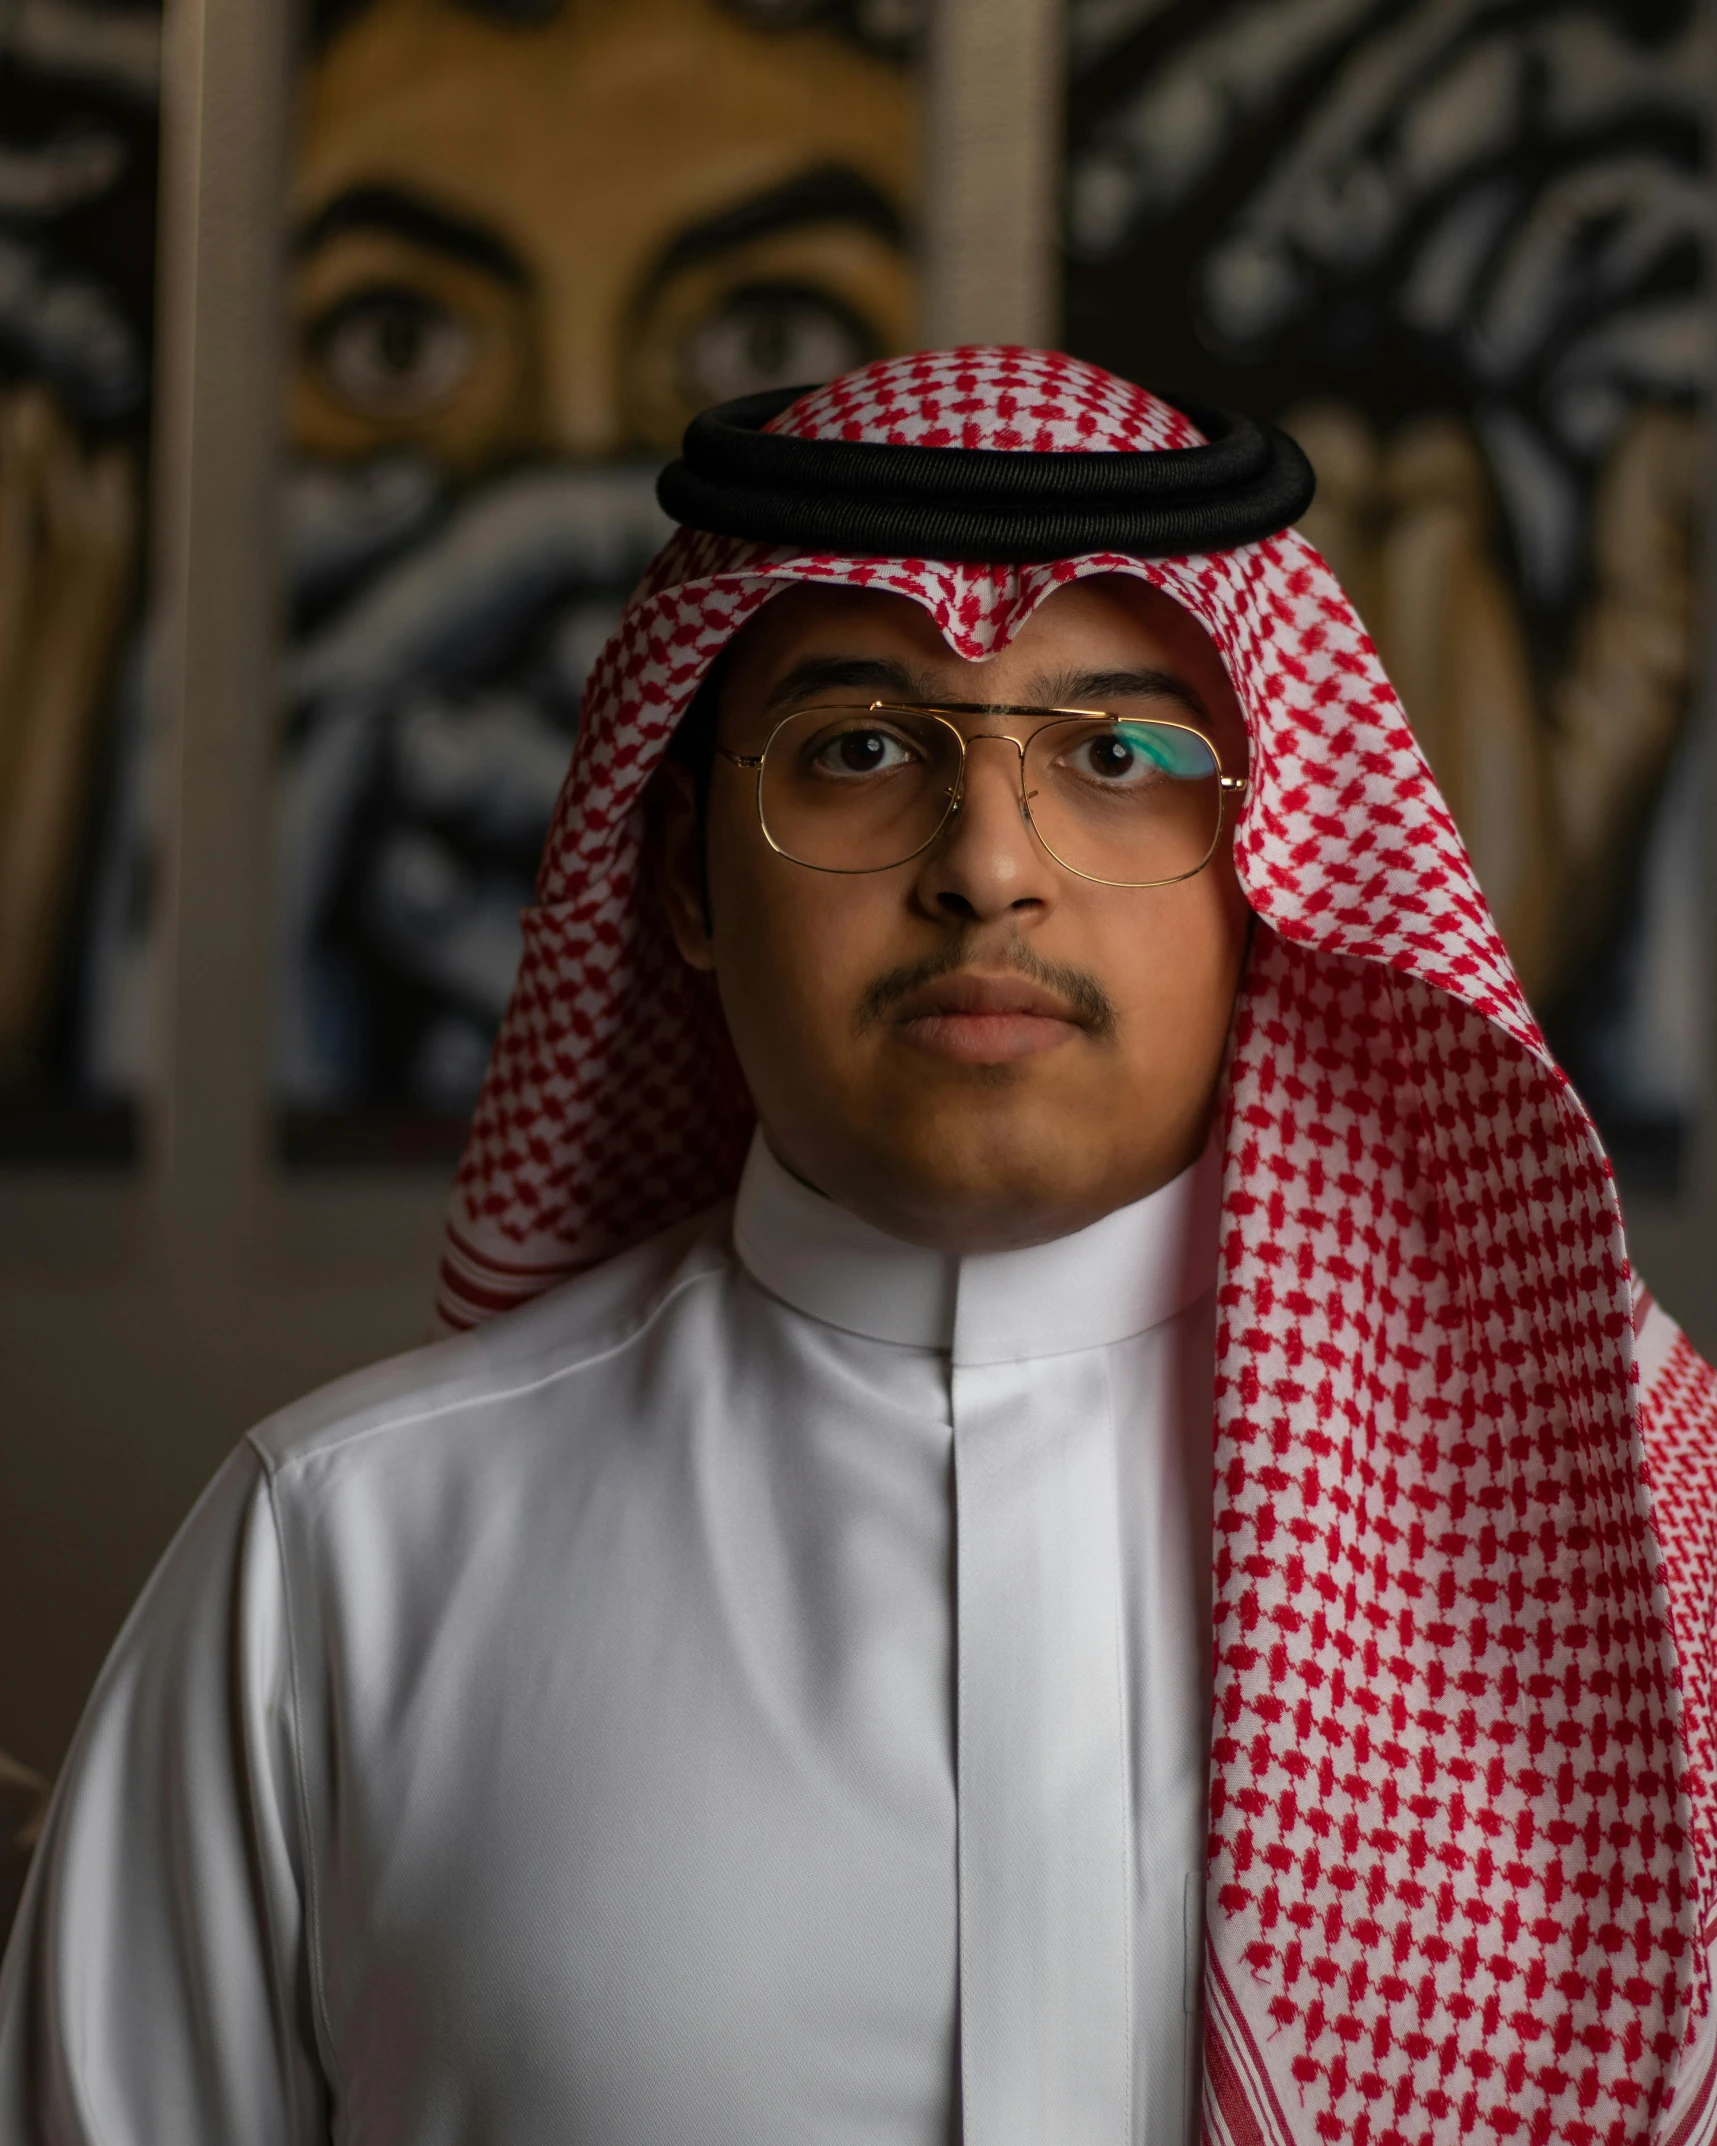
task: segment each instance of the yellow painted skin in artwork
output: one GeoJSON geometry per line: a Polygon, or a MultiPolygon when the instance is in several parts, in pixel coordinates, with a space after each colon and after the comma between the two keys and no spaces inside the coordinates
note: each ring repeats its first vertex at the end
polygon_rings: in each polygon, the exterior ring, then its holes
{"type": "Polygon", "coordinates": [[[293,192],[295,350],[290,389],[290,432],[299,449],[338,459],[409,446],[456,473],[545,452],[581,458],[671,450],[694,410],[775,370],[785,379],[821,377],[913,340],[913,290],[902,237],[914,176],[914,96],[909,72],[820,27],[765,31],[714,0],[571,0],[545,22],[519,24],[439,0],[377,0],[336,35],[309,73],[293,192]]]}
{"type": "Polygon", "coordinates": [[[1317,467],[1319,494],[1302,524],[1360,609],[1463,835],[1527,991],[1541,1007],[1570,985],[1612,930],[1634,843],[1684,732],[1689,698],[1702,446],[1698,420],[1673,408],[1644,409],[1620,432],[1593,495],[1590,586],[1565,668],[1548,687],[1534,678],[1519,610],[1501,563],[1497,512],[1479,441],[1460,419],[1429,415],[1380,440],[1357,409],[1330,401],[1291,411],[1285,421],[1317,467]]]}
{"type": "Polygon", "coordinates": [[[31,1082],[54,998],[104,708],[136,572],[140,481],[134,452],[121,445],[88,446],[45,386],[26,382],[0,391],[0,1087],[31,1082]]]}

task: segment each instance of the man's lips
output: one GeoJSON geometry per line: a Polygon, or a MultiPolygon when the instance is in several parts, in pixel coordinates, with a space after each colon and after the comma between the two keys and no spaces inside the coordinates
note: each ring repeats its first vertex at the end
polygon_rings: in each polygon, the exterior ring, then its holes
{"type": "Polygon", "coordinates": [[[1061,1046],[1085,1027],[1063,996],[1019,976],[991,977],[968,973],[939,978],[909,993],[894,1010],[891,1022],[903,1039],[938,1055],[968,1062],[992,1063],[1016,1060],[1061,1046]]]}

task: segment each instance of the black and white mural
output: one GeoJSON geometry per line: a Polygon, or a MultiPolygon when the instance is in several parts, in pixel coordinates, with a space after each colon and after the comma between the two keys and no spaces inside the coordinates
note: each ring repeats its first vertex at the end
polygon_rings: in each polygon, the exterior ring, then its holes
{"type": "Polygon", "coordinates": [[[147,719],[141,622],[154,292],[160,50],[159,8],[81,0],[17,0],[0,12],[0,1161],[126,1161],[135,1151],[135,1106],[147,1072],[150,814],[158,755],[147,719]]]}
{"type": "Polygon", "coordinates": [[[1713,205],[1704,149],[1713,60],[1706,17],[1683,0],[1071,0],[1065,337],[1069,348],[1170,390],[1178,385],[1281,417],[1313,455],[1321,491],[1305,527],[1357,599],[1457,815],[1532,999],[1632,1185],[1674,1187],[1701,1078],[1699,831],[1708,793],[1695,726],[1698,551],[1711,479],[1702,442],[1713,332],[1705,270],[1713,205]]]}

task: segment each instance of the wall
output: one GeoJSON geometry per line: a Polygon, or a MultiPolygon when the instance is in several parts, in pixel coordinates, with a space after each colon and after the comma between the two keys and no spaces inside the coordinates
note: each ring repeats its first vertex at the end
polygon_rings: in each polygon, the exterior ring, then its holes
{"type": "MultiPolygon", "coordinates": [[[[0,1747],[48,1774],[58,1765],[91,1679],[130,1601],[202,1482],[247,1423],[341,1370],[414,1343],[426,1329],[445,1183],[442,1171],[285,1177],[273,1166],[267,1064],[269,729],[279,637],[277,358],[289,60],[284,14],[181,0],[169,16],[154,547],[157,682],[174,737],[161,1083],[145,1116],[143,1166],[132,1181],[50,1167],[0,1177],[0,1747]]],[[[932,44],[927,125],[926,341],[1053,336],[1057,10],[1050,0],[945,0],[932,44]]],[[[1641,1266],[1707,1350],[1717,1348],[1717,1170],[1708,1108],[1684,1200],[1638,1203],[1632,1218],[1641,1266]]]]}

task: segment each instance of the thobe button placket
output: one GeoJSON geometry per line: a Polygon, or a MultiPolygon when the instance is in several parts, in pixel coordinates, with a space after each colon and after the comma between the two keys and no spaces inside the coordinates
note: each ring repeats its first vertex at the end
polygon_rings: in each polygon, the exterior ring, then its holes
{"type": "Polygon", "coordinates": [[[1114,1421],[1106,1363],[1099,1349],[1018,1362],[964,1362],[957,1318],[952,1376],[956,1538],[956,1657],[960,2071],[964,2146],[1121,2146],[1133,2137],[1129,1902],[1132,1898],[1122,1579],[1114,1421]]]}
{"type": "Polygon", "coordinates": [[[1011,1251],[950,1256],[891,1238],[792,1179],[759,1142],[752,1152],[734,1223],[739,1254],[765,1289],[836,1330],[942,1356],[952,1455],[953,1847],[949,1979],[964,2146],[1175,2146],[1198,2133],[1198,1996],[1208,1724],[1210,1395],[1220,1164],[1214,1149],[1168,1186],[1064,1239],[1011,1251]]]}

